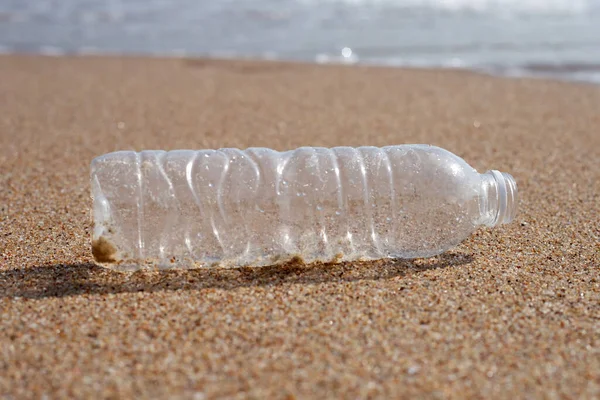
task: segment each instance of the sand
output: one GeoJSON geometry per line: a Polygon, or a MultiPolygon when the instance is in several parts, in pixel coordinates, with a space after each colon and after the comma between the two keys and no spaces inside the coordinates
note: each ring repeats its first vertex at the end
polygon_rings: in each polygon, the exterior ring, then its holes
{"type": "Polygon", "coordinates": [[[72,57],[1,56],[0,67],[0,398],[122,397],[189,398],[429,398],[600,397],[600,86],[539,80],[495,78],[462,71],[416,70],[208,60],[72,57]],[[385,145],[428,142],[457,153],[478,170],[497,169],[514,174],[520,188],[520,211],[514,224],[481,230],[448,254],[426,260],[211,270],[120,273],[102,269],[91,261],[89,163],[97,155],[120,149],[160,149],[266,146],[281,150],[302,146],[385,145]]]}

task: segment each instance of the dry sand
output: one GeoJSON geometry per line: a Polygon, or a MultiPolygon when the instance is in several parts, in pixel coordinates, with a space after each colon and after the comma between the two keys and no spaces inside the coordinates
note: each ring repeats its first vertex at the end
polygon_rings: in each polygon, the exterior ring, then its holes
{"type": "Polygon", "coordinates": [[[117,397],[248,398],[495,397],[599,398],[600,389],[600,87],[538,80],[502,79],[467,72],[384,69],[227,61],[1,56],[0,71],[0,397],[15,398],[117,397]],[[483,229],[450,253],[428,260],[228,270],[122,274],[104,270],[91,262],[89,163],[94,156],[118,149],[161,149],[266,146],[281,150],[306,145],[384,145],[425,142],[450,149],[481,171],[493,168],[512,173],[519,183],[521,212],[513,224],[492,230],[483,229]]]}

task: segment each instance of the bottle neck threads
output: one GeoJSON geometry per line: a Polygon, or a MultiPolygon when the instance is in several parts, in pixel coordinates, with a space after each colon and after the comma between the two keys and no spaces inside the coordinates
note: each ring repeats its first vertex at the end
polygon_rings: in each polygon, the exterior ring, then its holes
{"type": "Polygon", "coordinates": [[[501,172],[496,170],[490,170],[482,175],[482,194],[480,207],[483,224],[489,227],[493,227],[497,225],[510,223],[516,216],[518,205],[518,191],[516,182],[510,174],[501,172]]]}

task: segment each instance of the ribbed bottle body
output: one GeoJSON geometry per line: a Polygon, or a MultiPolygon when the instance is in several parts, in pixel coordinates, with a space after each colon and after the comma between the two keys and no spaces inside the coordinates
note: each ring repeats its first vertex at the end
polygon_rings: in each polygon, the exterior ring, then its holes
{"type": "Polygon", "coordinates": [[[368,259],[425,257],[438,254],[460,243],[481,224],[482,177],[459,157],[438,147],[423,145],[403,145],[383,147],[341,147],[329,148],[305,147],[283,153],[264,148],[179,151],[116,152],[99,157],[92,162],[92,193],[94,201],[93,251],[96,259],[107,266],[121,269],[216,266],[271,265],[299,257],[306,262],[368,259]]]}

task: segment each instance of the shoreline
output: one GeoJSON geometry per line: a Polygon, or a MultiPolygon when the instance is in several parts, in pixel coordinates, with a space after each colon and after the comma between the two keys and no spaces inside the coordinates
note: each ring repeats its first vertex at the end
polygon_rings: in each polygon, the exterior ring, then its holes
{"type": "Polygon", "coordinates": [[[436,64],[421,64],[412,62],[408,60],[401,63],[371,62],[367,60],[347,60],[331,58],[327,61],[320,61],[317,57],[313,60],[279,58],[275,56],[258,56],[226,55],[222,53],[208,54],[195,54],[190,52],[176,51],[169,53],[132,53],[106,52],[91,49],[80,51],[66,51],[58,47],[46,46],[35,51],[29,52],[10,51],[0,47],[0,57],[56,57],[77,58],[96,57],[103,58],[164,59],[203,60],[227,62],[237,62],[281,63],[307,65],[331,65],[331,66],[405,69],[455,71],[466,71],[496,77],[514,79],[535,79],[548,80],[596,85],[600,85],[600,65],[594,64],[565,62],[561,63],[535,63],[519,66],[454,65],[436,64]]]}

